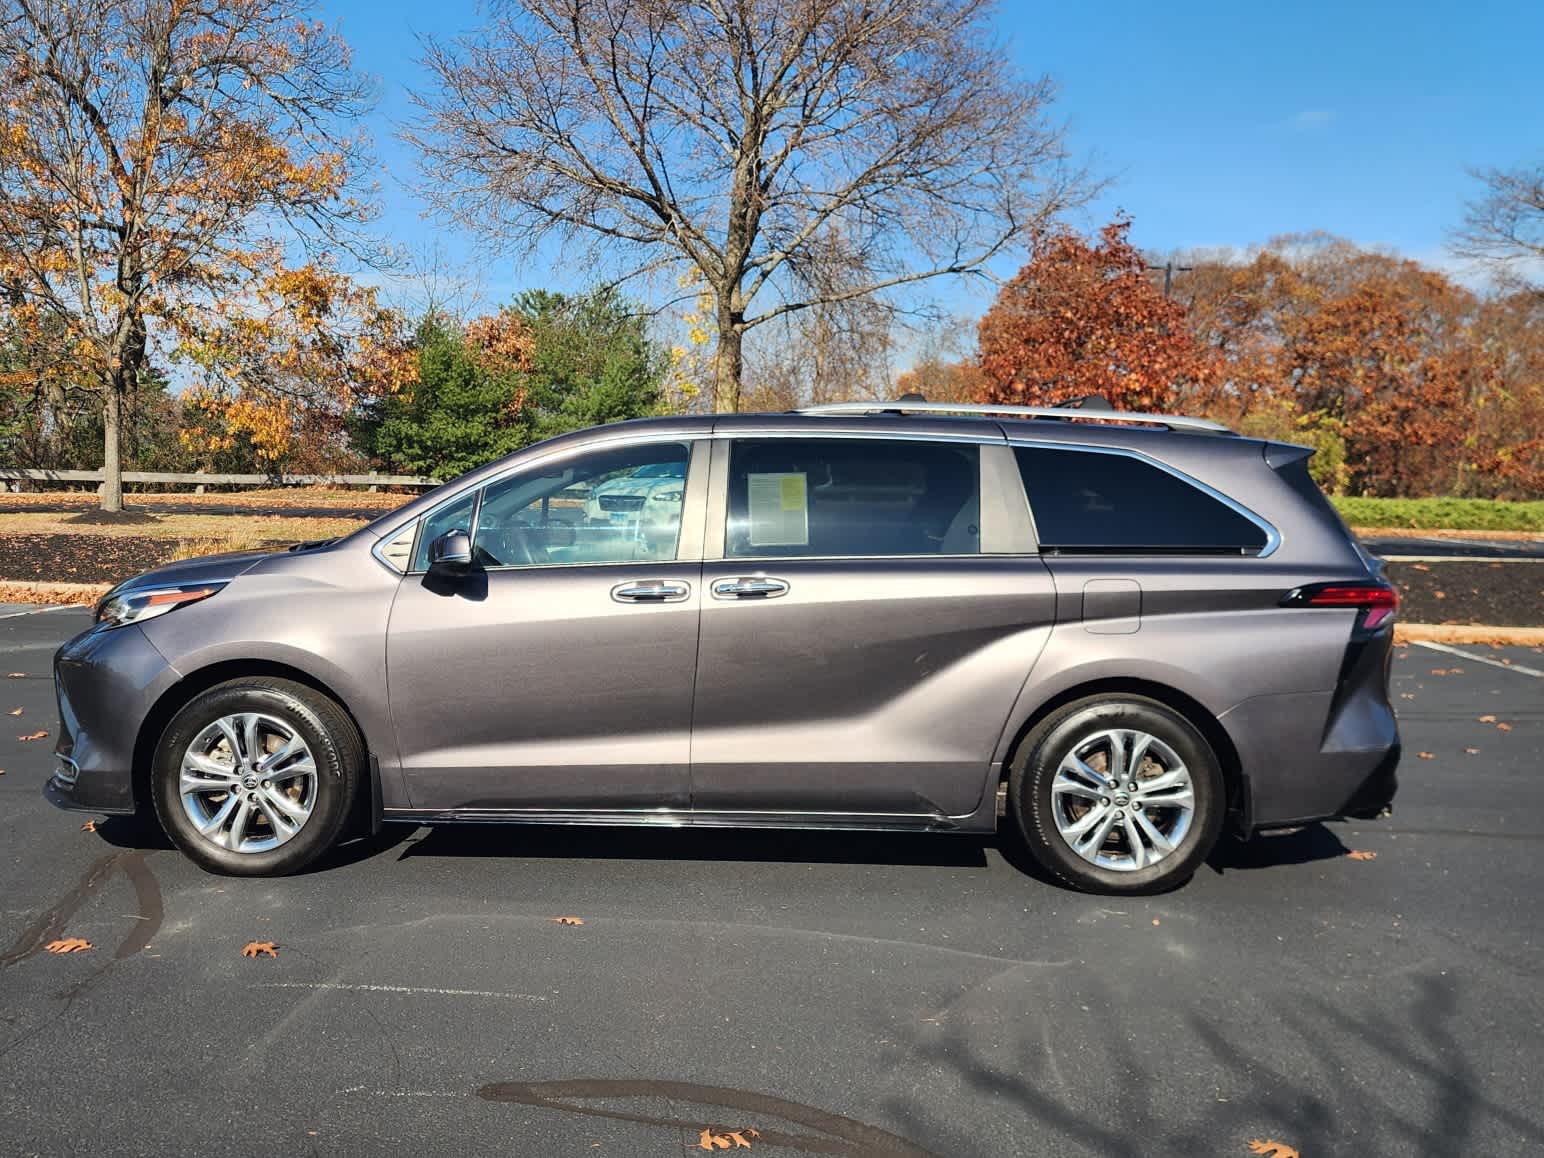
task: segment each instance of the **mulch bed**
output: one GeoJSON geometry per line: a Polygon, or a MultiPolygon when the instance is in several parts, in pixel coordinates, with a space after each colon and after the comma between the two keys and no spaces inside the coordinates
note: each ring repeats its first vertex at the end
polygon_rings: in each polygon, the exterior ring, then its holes
{"type": "MultiPolygon", "coordinates": [[[[53,534],[49,535],[0,535],[0,579],[66,582],[116,582],[169,561],[178,551],[179,543],[176,539],[92,534],[53,534]]],[[[289,546],[285,542],[274,542],[276,547],[289,546]]]]}
{"type": "Polygon", "coordinates": [[[1457,559],[1418,563],[1388,562],[1385,573],[1401,593],[1399,620],[1436,624],[1480,624],[1527,627],[1544,626],[1544,562],[1530,561],[1504,562],[1481,562],[1457,559]]]}

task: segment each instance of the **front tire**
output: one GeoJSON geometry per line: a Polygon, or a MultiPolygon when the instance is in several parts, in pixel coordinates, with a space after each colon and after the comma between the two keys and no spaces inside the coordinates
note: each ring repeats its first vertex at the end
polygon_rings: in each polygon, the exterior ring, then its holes
{"type": "Polygon", "coordinates": [[[304,684],[260,675],[231,680],[198,694],[173,717],[156,747],[152,771],[152,796],[158,819],[174,845],[207,870],[228,875],[275,876],[297,872],[332,846],[343,828],[364,773],[364,747],[354,723],[336,702],[304,684]]]}
{"type": "Polygon", "coordinates": [[[1188,720],[1161,703],[1141,696],[1095,696],[1067,705],[1040,722],[1020,746],[1011,768],[1009,792],[1015,818],[1030,850],[1041,865],[1067,883],[1089,892],[1120,895],[1162,891],[1187,882],[1215,844],[1225,815],[1225,788],[1219,764],[1208,742],[1188,720]]]}

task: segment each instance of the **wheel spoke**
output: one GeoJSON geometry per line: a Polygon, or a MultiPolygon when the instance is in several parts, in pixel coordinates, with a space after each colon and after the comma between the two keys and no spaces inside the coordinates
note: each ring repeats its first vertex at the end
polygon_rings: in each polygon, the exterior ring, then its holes
{"type": "Polygon", "coordinates": [[[1138,780],[1138,791],[1144,797],[1176,788],[1190,788],[1190,779],[1188,773],[1183,767],[1177,767],[1147,780],[1138,780]]]}
{"type": "MultiPolygon", "coordinates": [[[[1095,787],[1072,775],[1064,764],[1058,771],[1053,781],[1052,788],[1053,795],[1062,796],[1072,796],[1097,802],[1108,795],[1102,785],[1095,787]]],[[[1080,775],[1087,776],[1094,775],[1091,769],[1080,770],[1080,775]]]]}
{"type": "Polygon", "coordinates": [[[236,794],[230,793],[213,814],[203,819],[198,825],[201,834],[212,839],[217,843],[224,843],[220,838],[219,834],[237,806],[238,798],[236,794]]]}
{"type": "Polygon", "coordinates": [[[280,794],[266,790],[258,794],[256,807],[267,820],[278,843],[282,843],[294,835],[304,822],[305,812],[293,817],[284,805],[294,805],[286,799],[282,805],[279,799],[280,794]]]}
{"type": "Polygon", "coordinates": [[[264,755],[257,763],[257,770],[261,773],[275,774],[274,770],[279,769],[285,761],[303,752],[309,758],[309,751],[303,740],[297,735],[291,735],[279,749],[272,753],[264,755]]]}
{"type": "Polygon", "coordinates": [[[229,770],[222,770],[218,775],[207,773],[200,769],[184,767],[179,776],[179,792],[186,794],[206,794],[230,791],[231,774],[229,770]]]}
{"type": "Polygon", "coordinates": [[[243,756],[246,763],[250,765],[255,765],[261,753],[261,744],[259,732],[260,724],[260,717],[254,713],[240,717],[242,730],[243,746],[243,756]]]}
{"type": "Polygon", "coordinates": [[[272,788],[261,789],[259,796],[260,802],[266,802],[267,807],[264,811],[277,812],[292,831],[299,828],[310,814],[311,807],[291,799],[288,795],[272,788]]]}
{"type": "Polygon", "coordinates": [[[223,717],[215,722],[228,747],[234,767],[240,767],[243,758],[241,739],[236,729],[236,724],[241,717],[223,717]]]}
{"type": "Polygon", "coordinates": [[[196,774],[210,778],[229,779],[233,773],[233,768],[207,754],[190,749],[183,757],[183,774],[196,774]]]}
{"type": "Polygon", "coordinates": [[[1137,826],[1150,843],[1155,854],[1155,860],[1173,851],[1174,845],[1152,822],[1145,812],[1138,811],[1134,814],[1137,826]]]}
{"type": "Polygon", "coordinates": [[[1114,808],[1109,808],[1104,810],[1097,824],[1090,829],[1087,834],[1074,842],[1074,849],[1088,860],[1095,860],[1116,821],[1114,808]]]}
{"type": "Polygon", "coordinates": [[[1109,750],[1108,774],[1112,781],[1118,781],[1123,777],[1127,767],[1127,755],[1128,743],[1131,733],[1112,729],[1107,735],[1109,750]]]}
{"type": "Polygon", "coordinates": [[[245,796],[239,796],[235,812],[225,833],[225,845],[233,851],[240,851],[241,845],[245,839],[248,825],[254,808],[245,796]]]}
{"type": "Polygon", "coordinates": [[[1125,771],[1129,773],[1131,779],[1135,779],[1141,768],[1142,761],[1147,755],[1149,750],[1155,742],[1155,737],[1146,733],[1133,733],[1134,741],[1131,746],[1128,757],[1125,771]]]}
{"type": "Polygon", "coordinates": [[[1073,772],[1081,776],[1094,786],[1101,789],[1106,788],[1110,785],[1110,781],[1101,773],[1075,754],[1062,763],[1061,771],[1073,772]]]}
{"type": "Polygon", "coordinates": [[[1188,810],[1194,807],[1194,793],[1188,785],[1177,787],[1171,791],[1154,793],[1144,791],[1140,794],[1142,802],[1149,808],[1180,808],[1188,810]]]}
{"type": "Polygon", "coordinates": [[[1123,818],[1121,822],[1132,860],[1132,870],[1138,870],[1144,867],[1148,861],[1146,853],[1146,847],[1142,840],[1135,817],[1139,814],[1128,811],[1123,818]]]}

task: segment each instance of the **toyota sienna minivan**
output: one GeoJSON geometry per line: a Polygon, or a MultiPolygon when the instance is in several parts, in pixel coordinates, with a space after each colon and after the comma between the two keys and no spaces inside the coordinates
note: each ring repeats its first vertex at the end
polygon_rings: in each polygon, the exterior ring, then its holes
{"type": "Polygon", "coordinates": [[[62,807],[120,814],[151,807],[174,844],[208,870],[249,876],[295,872],[348,834],[389,820],[748,826],[991,833],[1006,817],[1044,868],[1080,888],[1120,894],[1170,887],[1191,876],[1226,826],[1241,835],[1333,817],[1377,817],[1391,805],[1400,744],[1386,688],[1396,596],[1309,477],[1306,448],[1244,437],[1206,420],[1086,409],[966,406],[907,402],[826,405],[792,413],[673,417],[619,423],[553,438],[471,472],[337,540],[173,563],[117,585],[54,660],[61,729],[48,796],[62,807]]]}

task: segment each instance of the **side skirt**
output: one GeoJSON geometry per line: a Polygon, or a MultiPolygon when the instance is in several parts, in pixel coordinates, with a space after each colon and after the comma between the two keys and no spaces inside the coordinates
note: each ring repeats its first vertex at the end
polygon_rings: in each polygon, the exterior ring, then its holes
{"type": "Polygon", "coordinates": [[[749,811],[743,812],[695,812],[688,810],[614,810],[450,809],[444,810],[384,809],[383,821],[423,824],[476,823],[615,826],[861,830],[872,831],[982,833],[996,830],[995,802],[993,798],[990,807],[965,816],[894,814],[749,811]]]}

